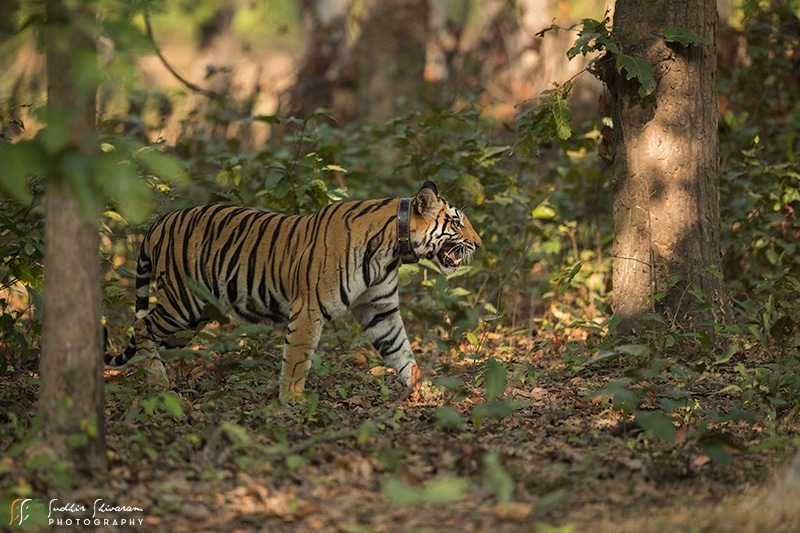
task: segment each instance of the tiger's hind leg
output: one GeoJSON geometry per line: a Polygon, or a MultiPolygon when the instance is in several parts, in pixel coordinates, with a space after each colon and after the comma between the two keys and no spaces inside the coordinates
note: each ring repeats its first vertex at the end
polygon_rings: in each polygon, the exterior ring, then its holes
{"type": "Polygon", "coordinates": [[[368,302],[352,307],[352,312],[375,349],[380,353],[387,365],[394,369],[407,387],[411,389],[410,398],[415,401],[420,400],[421,374],[410,346],[399,309],[397,299],[386,302],[381,306],[376,302],[368,302]]]}
{"type": "MultiPolygon", "coordinates": [[[[134,354],[143,356],[143,367],[147,372],[147,378],[149,383],[166,388],[170,387],[169,379],[163,362],[158,351],[160,345],[171,347],[188,344],[191,339],[175,339],[174,334],[185,329],[177,320],[169,316],[162,308],[157,306],[136,320],[134,324],[134,334],[130,342],[135,344],[134,354]]],[[[131,349],[130,344],[126,353],[131,349]]]]}
{"type": "Polygon", "coordinates": [[[170,388],[170,381],[163,362],[158,352],[159,343],[149,340],[145,340],[138,343],[137,355],[143,355],[142,367],[147,371],[147,379],[148,383],[167,389],[170,388]]]}
{"type": "MultiPolygon", "coordinates": [[[[136,289],[136,310],[133,335],[123,353],[114,356],[106,352],[104,356],[105,364],[112,366],[119,366],[125,364],[136,355],[141,355],[144,359],[143,367],[147,370],[149,382],[169,389],[169,382],[164,365],[158,353],[158,347],[162,341],[181,329],[175,320],[170,318],[169,314],[160,304],[148,311],[150,282],[153,267],[149,254],[148,236],[141,248],[137,264],[136,289]]],[[[156,295],[161,297],[162,301],[168,301],[167,295],[156,295]]]]}

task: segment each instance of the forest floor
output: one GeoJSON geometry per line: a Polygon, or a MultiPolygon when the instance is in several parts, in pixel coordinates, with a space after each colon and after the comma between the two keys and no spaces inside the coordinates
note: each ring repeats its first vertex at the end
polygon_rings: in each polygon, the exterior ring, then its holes
{"type": "MultiPolygon", "coordinates": [[[[779,424],[779,437],[758,425],[739,421],[718,424],[714,430],[729,437],[729,465],[706,456],[689,411],[679,426],[674,444],[655,439],[636,425],[626,424],[607,398],[592,393],[624,373],[620,364],[581,373],[562,357],[546,353],[525,336],[486,338],[483,350],[506,360],[509,371],[501,408],[482,418],[474,408],[484,402],[482,360],[422,353],[420,360],[441,375],[457,376],[464,385],[458,392],[426,385],[421,402],[406,402],[395,378],[367,368],[364,356],[338,357],[334,352],[308,381],[307,389],[319,392],[292,406],[279,406],[271,392],[277,383],[276,363],[230,355],[171,363],[172,380],[180,401],[173,394],[144,395],[134,367],[107,372],[106,438],[109,458],[109,475],[82,482],[51,463],[36,460],[48,451],[36,441],[10,454],[15,436],[8,430],[0,437],[3,509],[12,498],[57,498],[63,526],[91,511],[95,501],[122,508],[101,514],[110,524],[68,529],[97,531],[434,532],[654,532],[658,531],[789,532],[800,529],[800,494],[795,492],[771,508],[770,491],[793,456],[800,432],[794,411],[779,424]],[[86,506],[86,513],[64,510],[66,503],[86,506]]],[[[699,407],[723,413],[731,411],[736,394],[726,387],[739,381],[732,362],[692,382],[690,394],[699,407]]],[[[0,381],[0,401],[17,408],[14,398],[35,397],[37,385],[32,373],[19,370],[0,381]]],[[[6,429],[17,424],[3,407],[0,417],[6,429]]],[[[41,516],[29,530],[52,530],[41,516]]],[[[758,366],[760,354],[754,352],[743,363],[758,366]]],[[[6,521],[0,528],[23,529],[6,521]]]]}

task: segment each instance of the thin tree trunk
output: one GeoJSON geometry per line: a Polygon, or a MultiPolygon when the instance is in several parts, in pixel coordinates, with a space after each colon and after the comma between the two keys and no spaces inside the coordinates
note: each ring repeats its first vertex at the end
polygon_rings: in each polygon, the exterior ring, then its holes
{"type": "MultiPolygon", "coordinates": [[[[46,199],[44,314],[39,407],[44,417],[43,433],[46,441],[62,459],[71,460],[79,469],[104,470],[106,466],[104,431],[103,366],[102,351],[99,235],[96,226],[82,217],[72,189],[68,184],[88,180],[87,165],[69,165],[71,175],[59,174],[49,176],[46,199]]],[[[79,25],[69,22],[69,14],[61,0],[47,0],[47,20],[48,128],[53,128],[61,120],[69,125],[68,145],[76,150],[78,159],[91,157],[91,139],[96,139],[96,85],[77,87],[72,67],[76,54],[94,54],[95,45],[92,37],[82,32],[79,25]]],[[[83,80],[92,79],[92,74],[83,70],[83,80]]],[[[83,3],[83,16],[92,11],[83,3]]]]}
{"type": "Polygon", "coordinates": [[[294,85],[283,95],[282,112],[289,115],[304,118],[321,108],[329,109],[338,122],[347,123],[355,117],[356,109],[355,87],[357,83],[356,62],[352,43],[347,30],[347,20],[350,15],[351,3],[347,0],[302,0],[303,23],[306,35],[306,50],[294,85]]]}
{"type": "Polygon", "coordinates": [[[610,66],[604,77],[611,95],[615,158],[614,183],[615,260],[613,266],[613,308],[623,318],[618,331],[626,333],[657,325],[644,319],[647,312],[653,311],[661,314],[669,326],[696,331],[702,321],[727,322],[730,312],[723,280],[716,276],[720,262],[719,181],[715,37],[717,17],[715,0],[617,0],[614,17],[614,31],[620,40],[624,53],[649,62],[657,84],[655,91],[643,99],[638,93],[639,81],[626,79],[610,66]],[[679,24],[706,40],[706,44],[687,46],[664,41],[665,29],[679,24]]]}
{"type": "Polygon", "coordinates": [[[398,101],[414,102],[416,92],[424,81],[425,53],[427,34],[427,0],[363,0],[364,17],[361,26],[361,34],[357,47],[359,76],[358,83],[359,118],[371,122],[386,121],[397,112],[405,110],[396,108],[398,101]]]}

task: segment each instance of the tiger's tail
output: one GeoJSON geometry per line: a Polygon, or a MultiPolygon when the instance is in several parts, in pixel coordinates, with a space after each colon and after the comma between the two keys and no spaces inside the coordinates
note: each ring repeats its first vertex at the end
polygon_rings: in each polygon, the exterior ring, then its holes
{"type": "MultiPolygon", "coordinates": [[[[152,271],[152,263],[151,259],[147,253],[147,241],[142,246],[137,263],[136,288],[135,313],[136,321],[146,315],[149,305],[149,288],[152,271]]],[[[108,332],[104,327],[105,343],[105,347],[106,351],[104,355],[105,364],[111,366],[120,366],[125,364],[136,354],[136,339],[135,330],[132,334],[128,344],[123,352],[115,356],[108,353],[108,332]]]]}

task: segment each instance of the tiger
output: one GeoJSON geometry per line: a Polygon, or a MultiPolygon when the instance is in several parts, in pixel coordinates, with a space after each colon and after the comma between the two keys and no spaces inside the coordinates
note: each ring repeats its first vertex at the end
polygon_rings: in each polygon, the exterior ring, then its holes
{"type": "Polygon", "coordinates": [[[312,215],[293,215],[231,205],[209,204],[172,211],[156,219],[144,237],[137,259],[135,289],[135,319],[130,342],[119,355],[103,354],[107,366],[121,366],[135,356],[143,356],[161,384],[169,382],[157,348],[183,346],[191,340],[174,336],[177,332],[194,329],[208,318],[206,303],[197,285],[211,292],[228,314],[241,321],[252,323],[286,323],[278,396],[289,401],[300,397],[325,323],[350,311],[375,349],[402,380],[411,399],[418,401],[422,375],[412,351],[399,309],[398,274],[400,265],[425,258],[433,262],[443,274],[454,273],[483,243],[463,211],[450,205],[439,193],[435,183],[426,180],[414,197],[340,201],[330,204],[312,215]],[[150,305],[150,281],[155,282],[154,305],[150,305]]]}

